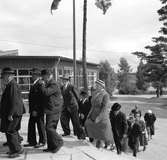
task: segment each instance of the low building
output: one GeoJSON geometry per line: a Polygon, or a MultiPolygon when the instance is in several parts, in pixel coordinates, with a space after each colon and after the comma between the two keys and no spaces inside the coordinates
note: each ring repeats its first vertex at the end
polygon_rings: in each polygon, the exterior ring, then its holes
{"type": "MultiPolygon", "coordinates": [[[[15,70],[15,78],[21,89],[23,96],[24,99],[27,99],[30,87],[32,83],[31,75],[30,72],[32,68],[36,68],[45,69],[49,68],[53,70],[54,72],[54,77],[57,81],[58,80],[64,75],[69,75],[71,78],[72,83],[73,81],[73,60],[69,58],[57,56],[0,56],[0,72],[5,67],[10,67],[15,70]]],[[[89,86],[90,87],[94,85],[94,83],[98,77],[98,71],[99,65],[94,63],[87,63],[88,87],[89,86]]],[[[82,87],[83,86],[82,75],[82,62],[77,60],[76,65],[77,72],[76,75],[76,84],[78,88],[82,87]]],[[[3,85],[0,85],[0,90],[2,94],[3,86],[3,85]]],[[[3,84],[3,82],[0,83],[1,84],[3,84]]]]}
{"type": "Polygon", "coordinates": [[[17,56],[18,54],[18,49],[14,50],[8,50],[4,51],[0,50],[0,56],[17,56]]]}

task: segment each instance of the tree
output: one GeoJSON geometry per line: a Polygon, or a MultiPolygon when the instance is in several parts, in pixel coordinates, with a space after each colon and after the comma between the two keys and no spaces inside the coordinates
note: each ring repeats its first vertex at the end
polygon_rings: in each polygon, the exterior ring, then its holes
{"type": "Polygon", "coordinates": [[[136,85],[137,89],[141,90],[142,91],[146,91],[149,85],[148,82],[147,83],[144,75],[145,71],[145,65],[142,60],[141,60],[137,68],[136,77],[137,81],[136,79],[136,85]]]}
{"type": "Polygon", "coordinates": [[[128,76],[131,70],[129,65],[126,59],[122,57],[121,59],[120,57],[120,63],[118,64],[119,68],[118,73],[118,82],[117,87],[119,91],[120,94],[128,94],[134,89],[130,88],[132,87],[129,83],[129,81],[128,76]]]}
{"type": "MultiPolygon", "coordinates": [[[[84,88],[87,92],[88,91],[87,78],[87,73],[86,68],[87,70],[86,59],[86,28],[87,24],[86,26],[87,22],[87,0],[84,0],[83,15],[83,34],[82,49],[82,58],[83,74],[83,80],[84,88]]],[[[95,5],[101,9],[103,10],[103,14],[105,14],[107,10],[111,5],[111,0],[96,0],[96,1],[95,5]]]]}
{"type": "MultiPolygon", "coordinates": [[[[86,62],[86,32],[87,16],[87,0],[84,0],[83,9],[83,33],[82,54],[82,59],[83,75],[83,80],[84,88],[87,92],[88,91],[87,78],[87,74],[86,67],[87,69],[86,62]]],[[[105,14],[108,9],[111,5],[111,0],[95,0],[95,5],[99,8],[103,10],[103,14],[105,14]]],[[[61,0],[53,0],[51,7],[51,12],[52,14],[52,10],[57,9],[59,4],[61,0]]]]}
{"type": "Polygon", "coordinates": [[[153,37],[152,40],[153,41],[155,45],[149,46],[149,45],[145,47],[147,49],[151,51],[151,54],[138,54],[142,52],[133,52],[140,58],[142,58],[142,55],[146,62],[144,72],[145,77],[148,82],[151,82],[153,87],[156,88],[156,93],[158,98],[162,92],[163,87],[167,86],[166,85],[167,73],[166,75],[167,68],[166,64],[167,52],[167,13],[167,0],[160,0],[163,6],[157,11],[160,17],[159,16],[159,21],[161,21],[163,26],[161,27],[159,31],[161,34],[161,36],[157,37],[153,37]]]}
{"type": "Polygon", "coordinates": [[[107,60],[100,62],[99,76],[99,80],[100,79],[104,81],[106,85],[106,89],[109,94],[112,95],[112,93],[114,90],[116,86],[117,77],[115,71],[114,73],[114,69],[112,68],[107,60]]]}

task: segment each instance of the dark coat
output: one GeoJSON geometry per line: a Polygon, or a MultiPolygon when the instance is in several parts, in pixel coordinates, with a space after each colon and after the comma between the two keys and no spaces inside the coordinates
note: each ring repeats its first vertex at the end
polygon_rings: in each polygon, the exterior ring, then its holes
{"type": "Polygon", "coordinates": [[[37,80],[37,82],[31,86],[29,96],[29,111],[30,115],[33,111],[35,111],[39,114],[43,114],[43,97],[40,93],[39,86],[38,88],[39,84],[39,81],[41,80],[37,80]]]}
{"type": "Polygon", "coordinates": [[[112,127],[113,133],[116,137],[121,138],[123,138],[123,135],[126,134],[127,134],[128,130],[128,126],[126,118],[126,115],[122,112],[120,111],[116,116],[111,110],[109,116],[110,116],[110,120],[112,127]]]}
{"type": "Polygon", "coordinates": [[[80,116],[80,121],[83,126],[84,124],[84,123],[91,108],[91,96],[89,97],[84,100],[79,100],[79,114],[83,114],[84,116],[84,117],[82,120],[80,116]]]}
{"type": "Polygon", "coordinates": [[[135,122],[135,123],[131,125],[130,131],[128,136],[129,138],[129,139],[128,143],[130,148],[134,150],[136,148],[138,148],[139,144],[139,138],[142,133],[142,129],[140,124],[138,123],[140,122],[135,122]]]}
{"type": "Polygon", "coordinates": [[[1,106],[0,113],[1,117],[6,116],[10,116],[8,115],[15,116],[19,116],[23,115],[24,112],[25,114],[25,110],[20,90],[15,80],[14,79],[7,84],[5,89],[2,95],[1,102],[1,106]]]}
{"type": "Polygon", "coordinates": [[[59,85],[57,84],[55,80],[51,79],[45,86],[41,85],[40,84],[40,89],[41,93],[43,96],[44,108],[44,112],[49,115],[50,114],[57,114],[58,118],[59,118],[60,115],[62,110],[63,99],[59,85]]]}
{"type": "Polygon", "coordinates": [[[69,110],[70,110],[77,107],[78,109],[78,105],[79,97],[77,91],[73,85],[71,84],[67,84],[69,85],[65,88],[63,85],[61,88],[62,93],[64,101],[64,105],[63,106],[69,110]]]}
{"type": "MultiPolygon", "coordinates": [[[[1,131],[5,132],[9,124],[8,119],[7,121],[8,116],[18,117],[23,115],[25,112],[24,104],[22,99],[20,90],[15,80],[14,79],[7,84],[5,89],[2,95],[1,102],[0,114],[1,120],[1,131]]],[[[19,128],[18,129],[19,131],[19,128]]]]}
{"type": "Polygon", "coordinates": [[[155,114],[151,113],[153,114],[146,113],[144,116],[144,121],[145,119],[146,126],[152,126],[156,120],[156,118],[155,114]]]}

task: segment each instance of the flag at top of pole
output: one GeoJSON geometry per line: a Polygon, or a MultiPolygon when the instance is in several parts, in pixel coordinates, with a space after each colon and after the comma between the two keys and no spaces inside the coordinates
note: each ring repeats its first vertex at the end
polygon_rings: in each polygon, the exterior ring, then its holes
{"type": "Polygon", "coordinates": [[[51,7],[51,15],[52,13],[53,15],[52,10],[54,10],[58,9],[59,2],[62,0],[53,0],[51,7]]]}
{"type": "Polygon", "coordinates": [[[102,9],[103,13],[104,14],[105,14],[109,7],[112,5],[111,0],[96,0],[95,3],[95,4],[98,8],[102,9]]]}

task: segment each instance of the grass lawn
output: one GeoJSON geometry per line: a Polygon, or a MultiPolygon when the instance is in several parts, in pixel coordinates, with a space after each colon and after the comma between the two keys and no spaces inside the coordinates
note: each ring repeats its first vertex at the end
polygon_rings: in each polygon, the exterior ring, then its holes
{"type": "Polygon", "coordinates": [[[121,104],[122,106],[121,110],[126,113],[127,116],[136,104],[141,111],[143,116],[148,109],[150,109],[155,113],[156,117],[163,118],[167,118],[167,98],[158,98],[154,97],[148,98],[149,97],[132,96],[122,96],[124,97],[118,95],[111,98],[111,103],[115,103],[116,102],[121,104]]]}

